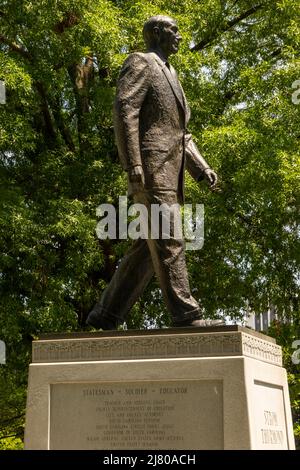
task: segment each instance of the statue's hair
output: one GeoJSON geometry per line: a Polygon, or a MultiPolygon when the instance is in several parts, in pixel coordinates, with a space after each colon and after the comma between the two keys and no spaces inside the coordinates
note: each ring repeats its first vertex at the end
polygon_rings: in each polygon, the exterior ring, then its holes
{"type": "Polygon", "coordinates": [[[153,33],[154,27],[158,27],[161,31],[166,24],[170,24],[170,22],[175,22],[172,18],[168,16],[158,15],[159,16],[154,16],[149,18],[145,23],[143,29],[143,34],[144,40],[146,44],[148,47],[152,45],[154,41],[154,37],[153,33]]]}

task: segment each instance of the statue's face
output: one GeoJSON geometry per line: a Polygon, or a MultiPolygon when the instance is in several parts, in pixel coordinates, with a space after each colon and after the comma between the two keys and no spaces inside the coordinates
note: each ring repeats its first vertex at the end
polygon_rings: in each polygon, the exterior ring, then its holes
{"type": "Polygon", "coordinates": [[[182,39],[181,35],[179,33],[178,27],[175,21],[171,21],[164,25],[162,30],[160,30],[159,39],[159,45],[167,58],[170,54],[176,54],[179,49],[179,44],[182,39]]]}

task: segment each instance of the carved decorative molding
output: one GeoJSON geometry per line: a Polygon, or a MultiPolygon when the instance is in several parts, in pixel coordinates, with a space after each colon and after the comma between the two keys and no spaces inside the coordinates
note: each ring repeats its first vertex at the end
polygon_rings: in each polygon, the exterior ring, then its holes
{"type": "Polygon", "coordinates": [[[282,351],[281,347],[274,343],[269,342],[262,339],[245,333],[241,333],[242,337],[243,355],[254,358],[280,366],[282,366],[282,351]]]}
{"type": "Polygon", "coordinates": [[[33,363],[42,363],[73,362],[90,361],[125,360],[167,358],[219,357],[234,356],[245,356],[282,366],[282,355],[280,346],[252,335],[241,332],[200,333],[163,335],[123,337],[67,339],[39,340],[33,342],[33,363]]]}

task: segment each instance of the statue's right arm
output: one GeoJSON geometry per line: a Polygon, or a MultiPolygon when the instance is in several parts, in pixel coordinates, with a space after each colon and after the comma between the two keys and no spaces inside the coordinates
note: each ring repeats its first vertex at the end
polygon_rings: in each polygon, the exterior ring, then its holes
{"type": "MultiPolygon", "coordinates": [[[[135,53],[128,56],[123,65],[118,81],[114,112],[114,122],[116,139],[120,158],[123,168],[130,173],[134,167],[142,165],[140,150],[139,131],[139,114],[148,90],[150,69],[144,54],[140,53],[135,53]]],[[[137,169],[132,172],[136,172],[137,169]]]]}

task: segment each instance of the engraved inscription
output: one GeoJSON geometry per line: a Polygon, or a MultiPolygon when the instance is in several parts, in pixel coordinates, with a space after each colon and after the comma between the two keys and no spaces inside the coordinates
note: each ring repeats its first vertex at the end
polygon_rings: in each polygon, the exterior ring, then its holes
{"type": "Polygon", "coordinates": [[[279,426],[277,413],[273,411],[264,410],[264,420],[265,428],[261,429],[262,437],[262,444],[278,444],[282,446],[284,442],[284,436],[282,430],[279,430],[278,427],[279,426]]]}
{"type": "Polygon", "coordinates": [[[182,382],[173,381],[165,382],[104,383],[94,384],[55,384],[51,385],[50,422],[50,449],[203,449],[208,448],[223,449],[223,434],[222,381],[191,380],[182,382]]]}
{"type": "Polygon", "coordinates": [[[256,449],[288,449],[288,448],[285,413],[283,397],[283,391],[281,387],[274,385],[258,381],[255,381],[255,417],[257,438],[256,449]]]}
{"type": "Polygon", "coordinates": [[[265,409],[264,414],[265,424],[269,426],[278,426],[278,422],[277,415],[276,413],[271,411],[266,411],[265,409]]]}

